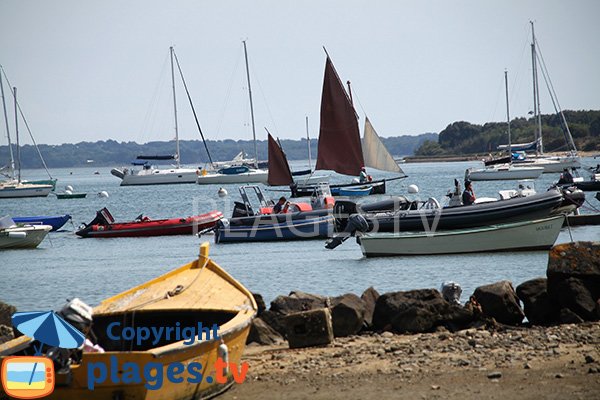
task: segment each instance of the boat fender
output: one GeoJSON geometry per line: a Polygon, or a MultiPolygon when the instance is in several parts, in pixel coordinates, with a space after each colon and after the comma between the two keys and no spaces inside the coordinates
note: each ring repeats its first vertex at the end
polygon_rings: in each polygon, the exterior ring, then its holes
{"type": "Polygon", "coordinates": [[[25,232],[8,232],[8,236],[9,238],[18,239],[24,239],[27,237],[27,233],[25,232]]]}
{"type": "Polygon", "coordinates": [[[108,192],[104,191],[102,191],[97,194],[98,197],[108,198],[109,196],[108,192]]]}
{"type": "Polygon", "coordinates": [[[65,185],[65,189],[66,191],[70,191],[72,192],[74,190],[72,186],[71,185],[67,185],[66,187],[65,185]]]}
{"type": "Polygon", "coordinates": [[[228,194],[227,190],[223,188],[220,188],[218,191],[218,196],[221,197],[226,197],[228,194]]]}
{"type": "Polygon", "coordinates": [[[409,194],[415,194],[419,192],[419,189],[417,185],[413,184],[410,184],[407,189],[409,194]]]}
{"type": "Polygon", "coordinates": [[[225,370],[225,374],[229,376],[229,365],[228,348],[226,344],[225,344],[223,340],[221,340],[221,342],[218,348],[218,357],[222,359],[225,363],[226,366],[225,370]]]}

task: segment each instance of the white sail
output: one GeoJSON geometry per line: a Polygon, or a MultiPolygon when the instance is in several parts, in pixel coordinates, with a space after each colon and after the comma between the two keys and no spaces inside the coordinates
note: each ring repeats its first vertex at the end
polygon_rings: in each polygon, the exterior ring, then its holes
{"type": "Polygon", "coordinates": [[[398,164],[394,159],[381,141],[370,122],[368,118],[365,118],[364,139],[362,148],[365,165],[368,167],[391,172],[404,173],[398,164]]]}

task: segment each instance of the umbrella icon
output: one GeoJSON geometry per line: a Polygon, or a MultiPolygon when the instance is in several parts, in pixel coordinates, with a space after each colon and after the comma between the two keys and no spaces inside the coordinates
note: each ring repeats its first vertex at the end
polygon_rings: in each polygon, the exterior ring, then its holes
{"type": "MultiPolygon", "coordinates": [[[[44,344],[51,346],[69,349],[81,347],[85,340],[85,336],[53,311],[45,312],[18,312],[12,315],[12,325],[22,333],[44,344]]],[[[40,349],[36,348],[36,355],[41,354],[41,344],[40,349]]]]}

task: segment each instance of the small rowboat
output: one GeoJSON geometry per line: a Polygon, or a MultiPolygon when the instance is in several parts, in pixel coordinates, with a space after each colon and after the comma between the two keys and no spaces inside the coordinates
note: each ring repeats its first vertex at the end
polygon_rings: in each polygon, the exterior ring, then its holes
{"type": "Polygon", "coordinates": [[[55,194],[58,200],[59,199],[76,199],[85,198],[87,195],[87,193],[57,193],[55,194]]]}
{"type": "Polygon", "coordinates": [[[458,230],[431,232],[407,233],[385,233],[365,234],[357,239],[365,256],[424,255],[451,254],[482,252],[542,250],[551,248],[555,242],[565,219],[564,215],[554,216],[554,217],[531,221],[493,225],[477,228],[458,230]]]}
{"type": "MultiPolygon", "coordinates": [[[[145,400],[158,399],[182,400],[211,398],[225,390],[244,374],[241,360],[252,319],[257,313],[257,305],[251,293],[210,258],[208,243],[204,243],[196,260],[140,285],[102,301],[93,311],[92,339],[106,352],[83,352],[80,359],[70,363],[63,372],[55,374],[54,391],[46,399],[74,400],[79,399],[101,400],[110,399],[145,400]],[[154,332],[173,330],[171,334],[163,334],[156,340],[140,340],[142,335],[126,336],[126,329],[136,333],[141,328],[154,332]],[[90,374],[98,372],[99,366],[104,366],[107,373],[103,379],[94,379],[94,390],[89,390],[90,374]],[[218,367],[218,358],[228,359],[229,367],[226,371],[218,367]],[[169,378],[174,365],[180,365],[176,380],[169,378]],[[182,332],[196,328],[198,334],[190,338],[182,332]],[[153,375],[145,377],[146,371],[154,371],[153,375]],[[160,374],[160,385],[155,377],[160,374]]],[[[0,345],[0,363],[5,356],[33,355],[33,341],[29,336],[22,336],[0,345]]],[[[0,387],[0,397],[4,398],[2,385],[0,387]]]]}
{"type": "Polygon", "coordinates": [[[191,217],[164,219],[152,219],[140,215],[136,220],[128,222],[116,222],[108,210],[104,208],[98,212],[95,219],[77,231],[76,234],[82,237],[138,237],[189,234],[197,233],[203,230],[214,227],[217,221],[223,217],[222,213],[218,211],[212,211],[208,213],[191,217]]]}
{"type": "Polygon", "coordinates": [[[332,188],[331,191],[332,195],[337,196],[346,196],[350,197],[357,196],[366,196],[372,193],[373,187],[367,187],[344,188],[332,188]]]}
{"type": "Polygon", "coordinates": [[[0,219],[0,249],[29,248],[36,248],[43,240],[53,227],[46,225],[16,225],[10,217],[7,216],[0,219]]]}
{"type": "Polygon", "coordinates": [[[66,215],[52,216],[35,216],[17,217],[13,217],[13,221],[19,224],[42,225],[49,225],[52,227],[52,231],[56,231],[61,228],[73,217],[67,214],[66,215]]]}

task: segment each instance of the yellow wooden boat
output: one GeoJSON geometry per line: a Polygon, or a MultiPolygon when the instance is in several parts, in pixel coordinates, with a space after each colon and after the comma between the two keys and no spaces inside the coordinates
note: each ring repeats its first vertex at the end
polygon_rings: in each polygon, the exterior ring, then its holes
{"type": "MultiPolygon", "coordinates": [[[[225,372],[226,382],[219,384],[215,378],[217,358],[227,353],[229,363],[241,364],[241,359],[252,318],[256,315],[257,305],[251,293],[208,257],[209,245],[205,243],[200,246],[199,258],[179,268],[150,281],[103,301],[94,309],[92,330],[97,338],[97,343],[105,349],[104,353],[84,352],[80,363],[70,365],[68,373],[56,373],[54,392],[47,398],[67,400],[72,399],[132,400],[137,399],[202,399],[211,397],[227,389],[234,381],[231,367],[225,372]],[[163,337],[154,347],[149,339],[138,345],[136,339],[115,341],[108,338],[107,327],[113,322],[119,322],[121,328],[130,327],[177,327],[196,326],[199,322],[204,327],[218,326],[218,338],[195,338],[192,344],[184,344],[185,340],[167,340],[163,337]],[[143,375],[140,383],[123,383],[124,364],[128,362],[135,363],[141,371],[147,365],[162,366],[163,378],[160,388],[148,389],[143,375]],[[188,382],[190,375],[187,368],[177,376],[184,379],[180,384],[167,379],[167,367],[174,363],[181,363],[185,367],[195,362],[202,365],[202,382],[193,384],[188,382]],[[88,373],[92,371],[99,376],[92,363],[102,363],[110,368],[106,380],[94,385],[94,391],[88,388],[88,373]],[[110,369],[111,363],[118,360],[118,368],[110,369]],[[117,383],[113,383],[111,374],[115,374],[117,383]]],[[[10,355],[32,355],[31,339],[23,336],[0,345],[0,358],[10,355]]],[[[159,369],[155,368],[150,373],[157,373],[159,369]]]]}

